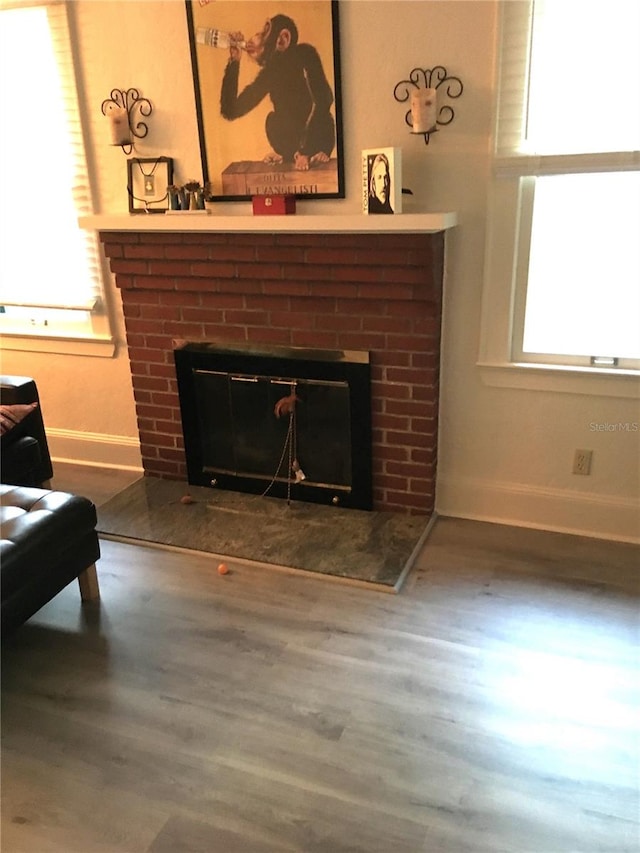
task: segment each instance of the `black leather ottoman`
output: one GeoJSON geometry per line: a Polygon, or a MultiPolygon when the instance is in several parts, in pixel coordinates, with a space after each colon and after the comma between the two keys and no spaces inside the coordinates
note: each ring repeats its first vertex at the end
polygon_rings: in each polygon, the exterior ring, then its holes
{"type": "Polygon", "coordinates": [[[1,583],[1,633],[4,638],[12,633],[75,578],[79,580],[82,601],[99,599],[99,592],[95,563],[100,555],[98,536],[96,530],[97,519],[95,506],[89,499],[66,493],[35,488],[0,485],[0,561],[1,583]]]}

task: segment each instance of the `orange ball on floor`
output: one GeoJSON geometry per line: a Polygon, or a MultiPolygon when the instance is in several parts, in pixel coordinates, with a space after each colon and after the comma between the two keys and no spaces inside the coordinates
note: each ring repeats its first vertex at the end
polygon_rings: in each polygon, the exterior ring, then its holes
{"type": "Polygon", "coordinates": [[[225,575],[229,573],[229,569],[226,563],[219,563],[217,570],[220,575],[225,575]]]}

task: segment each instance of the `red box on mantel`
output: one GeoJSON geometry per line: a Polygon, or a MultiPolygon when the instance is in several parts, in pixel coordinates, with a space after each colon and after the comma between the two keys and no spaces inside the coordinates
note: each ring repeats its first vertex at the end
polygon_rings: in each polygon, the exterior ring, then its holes
{"type": "Polygon", "coordinates": [[[260,195],[252,197],[253,215],[273,215],[294,214],[296,211],[296,200],[295,196],[289,195],[260,195]]]}

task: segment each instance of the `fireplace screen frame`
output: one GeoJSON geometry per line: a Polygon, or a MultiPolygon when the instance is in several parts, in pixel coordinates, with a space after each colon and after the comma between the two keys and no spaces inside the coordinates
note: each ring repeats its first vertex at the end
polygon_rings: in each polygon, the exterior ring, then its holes
{"type": "MultiPolygon", "coordinates": [[[[176,342],[174,354],[187,467],[188,482],[193,485],[225,489],[274,497],[370,510],[372,506],[371,373],[369,352],[326,350],[217,342],[196,343],[176,342]],[[273,399],[295,393],[303,399],[295,407],[303,414],[305,393],[332,397],[332,387],[336,388],[335,401],[347,417],[343,429],[348,446],[337,461],[336,470],[350,469],[342,479],[329,477],[332,482],[320,482],[313,476],[298,480],[292,475],[286,458],[276,477],[276,464],[270,477],[264,472],[236,470],[234,465],[212,464],[212,454],[205,448],[211,437],[202,437],[201,425],[208,420],[203,410],[211,406],[199,400],[203,374],[211,374],[213,386],[224,373],[239,386],[256,380],[264,395],[264,382],[273,384],[269,405],[264,417],[273,418],[273,399]]],[[[335,453],[340,426],[332,431],[331,454],[335,453]]],[[[295,430],[304,430],[304,418],[295,414],[295,430]]],[[[284,434],[289,417],[283,415],[277,428],[284,434]]],[[[324,452],[316,437],[314,460],[324,452]]],[[[220,407],[221,419],[229,417],[225,400],[220,407]]],[[[304,448],[305,434],[300,431],[298,445],[304,448]]],[[[305,466],[303,449],[301,456],[301,468],[305,466]]],[[[269,431],[274,429],[274,422],[268,422],[269,431]]]]}

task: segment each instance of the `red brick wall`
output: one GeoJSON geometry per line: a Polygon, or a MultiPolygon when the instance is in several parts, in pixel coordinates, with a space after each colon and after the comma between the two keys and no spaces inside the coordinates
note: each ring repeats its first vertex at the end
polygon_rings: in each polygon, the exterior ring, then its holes
{"type": "Polygon", "coordinates": [[[433,512],[435,493],[441,305],[444,234],[287,234],[188,232],[103,232],[101,238],[122,295],[145,474],[187,480],[173,355],[174,339],[247,341],[308,347],[367,350],[371,353],[372,391],[374,509],[427,514],[433,512]]]}

